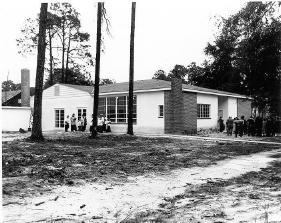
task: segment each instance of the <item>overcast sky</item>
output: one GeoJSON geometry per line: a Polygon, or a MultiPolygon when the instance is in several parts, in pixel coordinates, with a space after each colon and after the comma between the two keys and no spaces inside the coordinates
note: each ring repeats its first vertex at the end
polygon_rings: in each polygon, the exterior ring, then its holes
{"type": "MultiPolygon", "coordinates": [[[[194,61],[200,65],[206,57],[203,50],[208,42],[214,40],[214,35],[216,30],[214,16],[228,16],[236,12],[245,5],[245,1],[223,1],[219,0],[213,1],[149,1],[143,0],[137,1],[136,8],[135,52],[135,80],[150,79],[157,70],[162,69],[167,72],[171,70],[175,64],[187,65],[194,61]]],[[[17,53],[16,38],[20,37],[20,30],[23,25],[26,18],[30,17],[34,18],[39,12],[41,3],[37,0],[21,1],[10,0],[2,2],[0,10],[1,38],[0,45],[1,52],[0,55],[0,65],[1,81],[6,80],[9,71],[9,78],[16,83],[20,82],[20,68],[29,68],[31,71],[31,86],[35,86],[36,55],[23,57],[17,53]]],[[[114,1],[105,1],[105,5],[111,22],[111,29],[112,37],[105,36],[105,51],[101,56],[101,78],[108,78],[113,79],[119,82],[127,81],[129,73],[129,46],[131,2],[127,1],[116,0],[114,1]]],[[[81,15],[82,30],[91,33],[91,43],[93,44],[92,53],[95,56],[96,11],[98,2],[86,0],[73,0],[69,1],[77,10],[81,15]]]]}

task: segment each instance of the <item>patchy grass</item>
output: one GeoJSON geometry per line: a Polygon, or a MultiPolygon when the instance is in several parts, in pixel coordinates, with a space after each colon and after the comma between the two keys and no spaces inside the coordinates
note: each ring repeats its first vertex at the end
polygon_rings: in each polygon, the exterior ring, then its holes
{"type": "Polygon", "coordinates": [[[3,187],[3,192],[4,196],[14,195],[26,196],[50,190],[52,186],[65,184],[70,185],[78,184],[85,181],[101,181],[105,180],[118,181],[126,181],[129,176],[135,176],[142,175],[153,172],[166,172],[174,169],[195,166],[207,166],[213,164],[217,161],[241,155],[245,155],[277,148],[279,146],[238,143],[233,143],[225,142],[221,143],[183,140],[167,138],[149,138],[124,135],[101,135],[96,139],[89,139],[87,133],[66,133],[68,134],[47,135],[45,142],[32,142],[28,140],[20,140],[8,142],[3,142],[2,157],[3,187]]]}
{"type": "Polygon", "coordinates": [[[269,167],[263,168],[257,172],[249,172],[240,176],[226,180],[218,179],[214,181],[210,180],[206,183],[198,185],[187,185],[184,193],[165,200],[157,211],[144,213],[137,217],[123,222],[136,222],[154,222],[154,220],[162,222],[182,222],[182,220],[190,222],[276,222],[280,222],[281,210],[281,153],[271,156],[278,159],[272,162],[269,167]]]}

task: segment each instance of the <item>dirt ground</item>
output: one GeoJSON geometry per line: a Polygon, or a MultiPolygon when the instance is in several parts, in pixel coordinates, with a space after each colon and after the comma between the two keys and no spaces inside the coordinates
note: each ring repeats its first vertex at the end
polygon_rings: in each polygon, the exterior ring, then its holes
{"type": "MultiPolygon", "coordinates": [[[[44,142],[37,143],[28,141],[21,136],[19,140],[9,141],[18,136],[8,135],[3,136],[2,162],[3,176],[3,199],[4,221],[10,222],[149,222],[239,222],[236,215],[241,207],[254,208],[250,220],[256,219],[261,221],[274,218],[274,222],[281,222],[275,215],[281,214],[280,167],[280,145],[266,145],[226,142],[212,142],[163,138],[150,138],[121,135],[101,135],[96,139],[88,139],[88,133],[53,133],[47,134],[44,142]],[[262,200],[265,204],[261,205],[262,200]],[[260,208],[255,207],[259,204],[260,208]]],[[[241,216],[242,221],[247,218],[241,216]]]]}

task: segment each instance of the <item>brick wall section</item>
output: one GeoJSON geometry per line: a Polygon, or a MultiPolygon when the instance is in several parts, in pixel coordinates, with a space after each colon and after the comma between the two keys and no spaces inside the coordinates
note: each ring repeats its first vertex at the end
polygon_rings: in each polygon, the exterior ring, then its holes
{"type": "Polygon", "coordinates": [[[244,115],[246,120],[247,119],[251,116],[251,100],[246,99],[242,99],[238,98],[237,101],[237,111],[239,119],[242,115],[244,115]]]}
{"type": "Polygon", "coordinates": [[[197,98],[196,93],[190,93],[182,92],[182,81],[177,79],[173,79],[171,85],[171,91],[165,91],[164,94],[164,132],[169,134],[191,134],[196,133],[197,129],[197,98]]]}
{"type": "Polygon", "coordinates": [[[171,91],[164,91],[164,133],[170,134],[168,133],[173,133],[173,119],[174,121],[173,114],[173,110],[171,96],[171,91]]]}
{"type": "Polygon", "coordinates": [[[197,132],[197,95],[196,93],[188,92],[184,92],[183,95],[183,100],[184,110],[183,108],[184,114],[183,118],[184,120],[184,133],[187,134],[196,134],[197,132]]]}

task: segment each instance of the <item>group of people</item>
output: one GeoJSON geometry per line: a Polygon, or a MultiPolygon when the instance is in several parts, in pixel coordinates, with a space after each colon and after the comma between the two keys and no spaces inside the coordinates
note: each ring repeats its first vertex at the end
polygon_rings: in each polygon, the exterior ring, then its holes
{"type": "Polygon", "coordinates": [[[79,116],[77,121],[77,117],[76,119],[75,114],[72,114],[72,115],[70,118],[68,114],[64,122],[65,130],[65,132],[68,132],[69,126],[71,131],[71,132],[78,131],[84,131],[86,130],[87,122],[86,116],[84,115],[80,117],[79,116]]]}
{"type": "Polygon", "coordinates": [[[265,136],[270,137],[275,136],[276,132],[277,132],[278,126],[277,121],[272,117],[263,118],[259,116],[258,115],[255,119],[251,116],[247,121],[244,116],[241,116],[241,118],[235,117],[237,118],[232,119],[232,117],[229,117],[226,122],[225,126],[224,121],[221,116],[218,121],[219,131],[222,132],[226,129],[227,135],[230,136],[234,133],[236,138],[238,134],[241,138],[243,135],[254,136],[265,136]]]}
{"type": "Polygon", "coordinates": [[[102,114],[100,115],[99,115],[98,119],[97,128],[97,132],[103,133],[104,132],[111,132],[111,129],[110,124],[111,124],[110,120],[106,117],[105,118],[102,114]]]}
{"type": "MultiPolygon", "coordinates": [[[[83,131],[83,133],[86,129],[87,124],[87,120],[85,115],[83,115],[77,119],[75,116],[75,114],[72,114],[72,116],[67,115],[64,121],[65,132],[68,132],[70,126],[70,128],[71,132],[78,131],[83,131]]],[[[111,132],[110,124],[111,124],[110,120],[106,117],[104,117],[101,113],[98,118],[97,128],[97,132],[101,132],[99,133],[106,132],[111,132]]],[[[91,122],[90,131],[92,131],[93,125],[93,121],[91,122]]]]}

